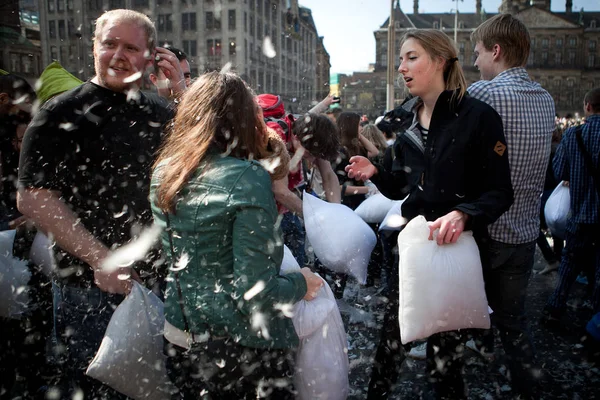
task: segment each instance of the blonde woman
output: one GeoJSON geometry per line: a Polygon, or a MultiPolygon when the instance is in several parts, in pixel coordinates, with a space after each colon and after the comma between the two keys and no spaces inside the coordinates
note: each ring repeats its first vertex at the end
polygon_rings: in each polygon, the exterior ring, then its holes
{"type": "MultiPolygon", "coordinates": [[[[371,179],[385,196],[392,199],[400,199],[409,194],[402,207],[402,215],[409,220],[421,214],[431,222],[431,240],[435,230],[439,230],[437,241],[438,245],[455,242],[465,229],[471,230],[478,241],[486,240],[488,226],[509,208],[513,199],[506,145],[500,117],[489,105],[468,96],[466,92],[467,85],[452,41],[439,30],[412,30],[402,37],[399,72],[412,97],[401,106],[406,112],[398,137],[393,146],[393,157],[382,165],[373,165],[366,157],[352,157],[347,168],[348,176],[363,180],[371,179]]],[[[447,332],[429,337],[427,348],[427,377],[437,398],[465,398],[465,389],[461,374],[460,349],[461,337],[458,332],[447,332]]],[[[387,398],[405,356],[401,342],[398,321],[398,282],[391,282],[390,300],[380,344],[377,352],[369,389],[369,399],[387,398]]],[[[390,276],[398,276],[397,271],[390,276]]]]}

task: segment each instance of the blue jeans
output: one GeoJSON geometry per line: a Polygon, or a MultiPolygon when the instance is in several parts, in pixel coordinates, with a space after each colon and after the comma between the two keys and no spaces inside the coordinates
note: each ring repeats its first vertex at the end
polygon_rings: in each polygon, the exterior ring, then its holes
{"type": "Polygon", "coordinates": [[[290,250],[301,267],[304,267],[306,261],[305,244],[305,231],[300,218],[291,212],[286,212],[283,216],[281,223],[281,227],[283,232],[283,239],[284,243],[290,250]]]}
{"type": "Polygon", "coordinates": [[[79,390],[83,391],[85,398],[110,399],[126,399],[126,397],[99,382],[85,375],[85,371],[99,348],[109,322],[114,310],[124,298],[122,295],[115,295],[106,293],[95,287],[89,288],[66,286],[56,282],[52,282],[54,324],[52,341],[54,356],[60,370],[60,376],[58,386],[61,391],[61,398],[71,398],[74,393],[79,390]]]}

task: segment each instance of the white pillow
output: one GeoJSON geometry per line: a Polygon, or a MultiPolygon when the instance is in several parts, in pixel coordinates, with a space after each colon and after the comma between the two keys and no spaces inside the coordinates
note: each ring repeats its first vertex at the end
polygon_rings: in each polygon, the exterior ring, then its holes
{"type": "Polygon", "coordinates": [[[570,213],[570,196],[569,187],[564,185],[562,181],[554,190],[545,204],[544,213],[547,225],[553,235],[558,237],[564,239],[566,230],[567,223],[570,213]]]}
{"type": "Polygon", "coordinates": [[[355,213],[349,208],[343,205],[325,202],[311,195],[305,195],[303,201],[303,210],[306,233],[316,255],[324,266],[335,272],[347,273],[355,277],[361,285],[366,283],[367,269],[371,254],[376,244],[377,239],[372,229],[355,213]]]}
{"type": "Polygon", "coordinates": [[[394,231],[400,231],[401,227],[407,224],[407,219],[402,216],[402,211],[401,209],[402,205],[406,199],[395,201],[393,205],[388,212],[379,227],[379,231],[385,230],[394,231]]]}
{"type": "Polygon", "coordinates": [[[482,267],[478,248],[471,232],[463,232],[456,243],[440,245],[434,240],[428,240],[430,230],[427,222],[422,215],[411,220],[398,236],[399,260],[399,320],[402,343],[406,344],[415,340],[426,338],[435,333],[469,328],[489,329],[490,325],[490,318],[483,277],[482,267]]]}
{"type": "Polygon", "coordinates": [[[365,200],[356,208],[355,213],[361,217],[366,223],[381,223],[390,209],[394,205],[394,201],[389,199],[380,193],[378,193],[369,197],[365,200]]]}

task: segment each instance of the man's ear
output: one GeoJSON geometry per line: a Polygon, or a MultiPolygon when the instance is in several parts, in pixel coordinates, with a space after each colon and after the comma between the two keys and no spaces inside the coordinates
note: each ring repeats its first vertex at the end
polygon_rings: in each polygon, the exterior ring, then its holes
{"type": "Polygon", "coordinates": [[[584,102],[584,111],[587,113],[592,113],[592,107],[590,102],[586,102],[585,104],[584,102]]]}
{"type": "Polygon", "coordinates": [[[498,44],[494,44],[493,48],[492,49],[492,56],[494,61],[500,61],[500,60],[503,55],[503,51],[502,47],[498,44]]]}
{"type": "Polygon", "coordinates": [[[156,75],[152,73],[150,73],[149,76],[150,81],[156,86],[157,84],[158,79],[157,75],[156,75]]]}

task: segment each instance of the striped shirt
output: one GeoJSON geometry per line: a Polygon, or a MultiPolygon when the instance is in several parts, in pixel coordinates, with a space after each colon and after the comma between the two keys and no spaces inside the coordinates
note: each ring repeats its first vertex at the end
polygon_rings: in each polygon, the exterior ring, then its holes
{"type": "MultiPolygon", "coordinates": [[[[583,156],[576,141],[576,128],[572,127],[565,132],[553,160],[553,165],[555,176],[560,179],[569,181],[571,217],[568,224],[600,224],[599,210],[600,202],[590,170],[585,165],[583,156]]],[[[598,167],[600,163],[600,115],[596,114],[588,117],[582,128],[582,139],[587,152],[591,155],[594,166],[598,167]]]]}
{"type": "Polygon", "coordinates": [[[552,96],[537,83],[532,81],[524,68],[519,67],[505,70],[490,81],[479,81],[471,85],[468,90],[470,95],[492,106],[502,118],[507,145],[511,172],[511,180],[514,191],[514,202],[510,209],[488,228],[491,238],[497,241],[510,244],[520,244],[532,242],[537,239],[539,232],[540,197],[543,190],[545,175],[551,149],[551,139],[555,124],[555,106],[552,96]]]}

